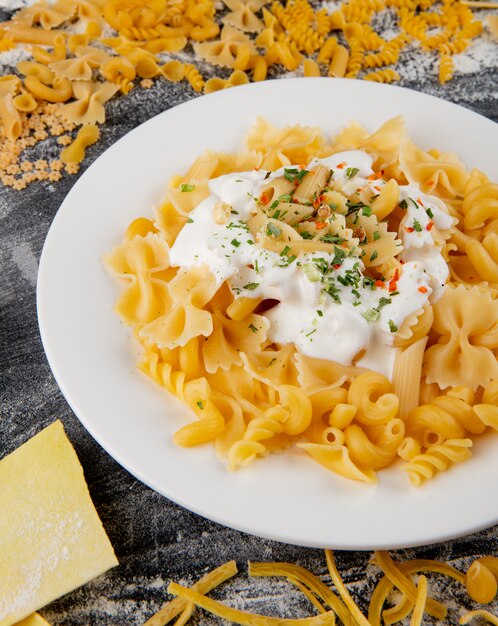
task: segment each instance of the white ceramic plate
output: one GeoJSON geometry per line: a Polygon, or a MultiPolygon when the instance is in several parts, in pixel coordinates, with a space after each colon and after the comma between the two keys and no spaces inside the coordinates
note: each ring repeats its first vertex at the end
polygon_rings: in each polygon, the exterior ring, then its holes
{"type": "Polygon", "coordinates": [[[43,343],[55,377],[72,409],[97,441],[138,479],[186,508],[225,525],[260,536],[305,546],[353,549],[390,548],[426,544],[451,538],[493,525],[498,521],[498,497],[488,486],[498,484],[498,438],[478,438],[471,461],[455,467],[419,489],[412,488],[398,466],[380,473],[379,485],[367,487],[329,474],[299,450],[259,460],[243,470],[230,474],[208,445],[192,449],[179,449],[171,443],[172,434],[190,417],[187,409],[137,371],[130,330],[121,325],[112,309],[118,290],[101,265],[101,255],[119,243],[128,223],[137,216],[150,214],[152,205],[159,202],[170,174],[185,171],[193,159],[205,149],[239,150],[244,134],[259,114],[276,124],[320,125],[330,135],[354,118],[372,130],[392,116],[404,114],[410,135],[420,147],[459,152],[468,166],[479,167],[498,180],[498,165],[494,151],[498,141],[498,126],[473,112],[433,97],[400,88],[351,80],[307,78],[271,81],[228,90],[190,101],[163,113],[134,130],[106,151],[75,184],[55,217],[42,254],[38,283],[38,314],[43,343]]]}

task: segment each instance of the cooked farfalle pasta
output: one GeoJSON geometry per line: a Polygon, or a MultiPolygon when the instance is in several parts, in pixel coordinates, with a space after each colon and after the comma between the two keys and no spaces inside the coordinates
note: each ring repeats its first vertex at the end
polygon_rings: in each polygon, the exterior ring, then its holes
{"type": "MultiPolygon", "coordinates": [[[[353,122],[329,142],[318,128],[294,126],[279,128],[260,118],[246,137],[246,150],[235,154],[205,151],[183,175],[174,175],[153,219],[138,218],[129,225],[124,242],[104,259],[125,286],[115,308],[141,346],[140,370],[185,403],[198,418],[176,432],[174,442],[187,447],[210,441],[231,470],[241,468],[266,455],[296,446],[303,456],[340,476],[366,483],[376,482],[376,473],[401,458],[410,482],[416,486],[470,457],[472,444],[486,432],[498,431],[498,284],[491,261],[498,265],[498,235],[495,231],[496,186],[480,171],[468,172],[454,154],[431,150],[424,152],[408,141],[402,117],[390,119],[373,133],[353,122]]],[[[387,611],[403,619],[414,605],[422,606],[425,589],[407,585],[408,598],[387,611]]],[[[50,67],[24,66],[25,72],[50,82],[50,67]]],[[[251,53],[241,43],[234,60],[241,67],[250,64],[251,53]]],[[[438,617],[441,608],[427,600],[428,612],[438,617]]],[[[291,17],[275,5],[275,11],[291,24],[291,17]]],[[[111,79],[120,62],[106,69],[111,79]]],[[[85,126],[80,133],[92,134],[92,126],[85,126]]],[[[238,68],[231,76],[247,74],[238,68]]],[[[265,12],[265,26],[273,24],[265,12]]]]}

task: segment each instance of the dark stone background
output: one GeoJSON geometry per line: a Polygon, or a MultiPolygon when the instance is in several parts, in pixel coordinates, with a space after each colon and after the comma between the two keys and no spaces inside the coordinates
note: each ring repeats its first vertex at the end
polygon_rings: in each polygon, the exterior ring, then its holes
{"type": "MultiPolygon", "coordinates": [[[[0,459],[56,419],[61,419],[83,465],[92,498],[120,561],[120,566],[43,609],[41,613],[54,625],[139,625],[168,599],[166,588],[170,579],[190,584],[207,571],[230,559],[237,559],[242,574],[212,595],[225,599],[238,608],[286,617],[301,617],[311,613],[311,607],[299,592],[285,582],[273,579],[249,579],[246,574],[246,560],[281,560],[303,565],[329,582],[323,551],[290,546],[260,539],[219,526],[181,508],[146,487],[120,467],[89,435],[72,412],[59,390],[46,361],[38,330],[35,298],[37,265],[49,226],[59,206],[77,177],[65,175],[58,184],[36,183],[20,193],[0,186],[0,459]]],[[[497,77],[498,45],[487,52],[474,55],[475,70],[458,75],[444,86],[438,85],[433,65],[419,62],[420,54],[413,50],[406,51],[397,69],[402,76],[401,85],[432,94],[465,106],[498,122],[497,77]]],[[[100,141],[89,149],[81,173],[109,146],[131,129],[164,110],[197,96],[186,83],[173,84],[162,81],[149,90],[138,89],[109,103],[100,141]]],[[[394,554],[395,558],[433,558],[443,560],[465,570],[475,556],[498,555],[498,534],[495,528],[477,534],[434,546],[400,551],[394,554]]],[[[368,553],[341,552],[337,554],[338,566],[358,603],[365,611],[379,574],[368,553]]],[[[449,604],[450,612],[446,624],[455,624],[464,608],[475,608],[458,584],[445,577],[431,577],[431,594],[449,604]]],[[[220,621],[198,611],[191,623],[209,626],[220,621]]],[[[483,497],[497,497],[496,485],[475,485],[483,490],[483,497]]],[[[40,152],[48,155],[56,146],[48,140],[40,152]]],[[[0,73],[7,73],[9,69],[0,65],[0,73]]],[[[8,16],[0,10],[0,20],[8,16]]],[[[490,609],[498,611],[498,601],[490,609]]],[[[467,58],[474,58],[471,48],[467,58]]],[[[434,623],[426,617],[424,623],[434,623]]]]}

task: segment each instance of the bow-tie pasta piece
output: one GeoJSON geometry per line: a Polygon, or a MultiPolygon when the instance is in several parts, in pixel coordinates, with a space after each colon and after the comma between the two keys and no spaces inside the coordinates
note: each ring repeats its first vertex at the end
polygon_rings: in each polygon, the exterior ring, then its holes
{"type": "Polygon", "coordinates": [[[40,24],[43,29],[49,30],[59,26],[72,17],[74,12],[74,7],[72,3],[59,3],[56,5],[49,4],[48,2],[39,2],[30,7],[22,8],[15,16],[15,22],[20,25],[29,26],[40,24]]]}
{"type": "Polygon", "coordinates": [[[307,356],[300,353],[296,353],[295,358],[297,369],[299,373],[298,378],[301,387],[309,391],[325,387],[340,387],[346,382],[350,382],[357,376],[366,370],[363,368],[352,365],[348,366],[332,361],[307,356]]]}
{"type": "Polygon", "coordinates": [[[127,284],[116,304],[115,309],[125,323],[130,325],[137,324],[145,324],[161,315],[169,308],[171,301],[167,285],[176,273],[176,269],[170,268],[169,261],[168,245],[157,235],[151,233],[145,237],[137,236],[130,240],[126,240],[112,252],[104,256],[104,264],[127,284]]]}
{"type": "Polygon", "coordinates": [[[269,327],[269,322],[266,317],[254,314],[249,315],[242,321],[236,321],[228,318],[219,309],[213,313],[213,332],[205,341],[202,349],[206,371],[213,374],[220,368],[227,370],[233,365],[241,365],[242,352],[257,352],[266,338],[266,332],[269,327]]]}
{"type": "Polygon", "coordinates": [[[264,23],[254,14],[264,6],[265,0],[223,0],[225,5],[231,10],[223,19],[223,22],[247,32],[260,32],[264,27],[264,23]]]}
{"type": "Polygon", "coordinates": [[[486,387],[489,381],[498,377],[498,365],[491,348],[498,348],[498,343],[488,347],[477,345],[481,337],[495,327],[498,319],[498,301],[492,299],[488,293],[482,293],[477,286],[467,290],[462,284],[455,288],[447,288],[442,298],[433,306],[434,316],[433,330],[440,335],[438,342],[427,350],[425,356],[425,369],[427,383],[437,383],[441,389],[458,385],[465,385],[474,391],[480,386],[486,387]]]}
{"type": "Polygon", "coordinates": [[[172,348],[185,345],[192,337],[203,336],[208,337],[213,331],[212,313],[203,309],[216,293],[218,287],[215,278],[206,268],[180,269],[168,285],[168,289],[172,304],[165,312],[142,328],[139,333],[140,337],[154,343],[161,348],[172,348]]]}
{"type": "Polygon", "coordinates": [[[416,147],[413,143],[406,139],[402,143],[399,153],[400,168],[410,184],[418,184],[423,192],[429,194],[434,194],[442,198],[454,198],[454,196],[463,195],[469,176],[462,163],[452,155],[441,154],[437,157],[416,147]]]}
{"type": "Polygon", "coordinates": [[[401,144],[406,134],[406,127],[402,116],[398,116],[389,120],[380,127],[376,132],[364,139],[360,146],[370,153],[376,156],[373,166],[376,171],[398,161],[401,144]]]}
{"type": "Polygon", "coordinates": [[[78,125],[83,124],[104,123],[105,119],[105,113],[104,104],[119,90],[120,86],[106,82],[102,83],[87,81],[76,81],[73,85],[73,89],[76,102],[65,104],[60,108],[60,113],[67,121],[78,125]]]}
{"type": "Polygon", "coordinates": [[[250,47],[251,54],[256,54],[257,52],[253,42],[239,30],[229,25],[225,25],[221,32],[219,40],[194,44],[194,49],[197,55],[209,62],[220,67],[234,68],[235,60],[237,52],[241,45],[245,45],[250,47]]]}
{"type": "Polygon", "coordinates": [[[76,49],[76,58],[65,59],[50,63],[49,66],[56,74],[67,78],[72,81],[90,81],[93,74],[93,70],[99,67],[110,58],[104,51],[87,46],[78,46],[76,49]]]}
{"type": "Polygon", "coordinates": [[[241,358],[248,372],[256,379],[268,385],[277,389],[283,385],[296,385],[298,380],[298,372],[294,358],[296,351],[293,344],[283,345],[279,350],[265,350],[249,353],[242,353],[241,358]]]}
{"type": "Polygon", "coordinates": [[[281,128],[277,128],[263,118],[259,118],[246,137],[246,145],[249,150],[258,152],[264,155],[261,165],[261,169],[276,170],[283,166],[306,163],[313,157],[325,157],[331,153],[331,149],[327,146],[319,128],[315,127],[288,126],[281,128]]]}

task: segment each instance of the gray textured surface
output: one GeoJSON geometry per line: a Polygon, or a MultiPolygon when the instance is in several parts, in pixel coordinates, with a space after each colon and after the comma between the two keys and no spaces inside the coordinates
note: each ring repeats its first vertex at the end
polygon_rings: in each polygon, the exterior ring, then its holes
{"type": "MultiPolygon", "coordinates": [[[[92,497],[120,561],[120,566],[44,609],[42,613],[52,624],[77,625],[139,625],[167,600],[166,586],[171,579],[192,583],[206,571],[229,559],[237,559],[243,574],[214,594],[240,608],[288,617],[299,617],[310,613],[311,607],[303,597],[286,583],[276,580],[249,580],[245,574],[247,560],[283,560],[304,565],[328,581],[322,551],[295,547],[258,539],[214,524],[182,509],[135,480],[98,446],[77,420],[59,391],[45,358],[37,326],[35,294],[37,265],[48,228],[60,204],[77,177],[66,176],[58,184],[36,183],[21,193],[0,187],[0,458],[17,447],[55,419],[61,419],[83,465],[92,497]]],[[[443,97],[498,121],[498,103],[496,85],[497,47],[475,55],[474,69],[458,76],[445,86],[438,86],[432,66],[419,67],[416,56],[407,51],[401,85],[443,97]]],[[[126,97],[111,102],[100,142],[90,148],[82,172],[103,151],[132,128],[165,109],[195,97],[189,86],[159,83],[149,90],[137,90],[126,97]]],[[[498,532],[496,528],[472,536],[426,548],[401,551],[394,558],[435,558],[449,561],[457,567],[466,568],[474,556],[498,554],[498,532]]],[[[364,610],[380,571],[369,562],[370,554],[345,552],[337,555],[339,567],[360,605],[364,610]]],[[[458,615],[471,605],[459,585],[446,578],[431,578],[432,594],[449,603],[451,609],[447,624],[456,624],[458,615]]],[[[210,625],[220,622],[199,612],[192,623],[210,625]]],[[[492,486],[491,497],[496,497],[496,486],[492,486]]]]}

